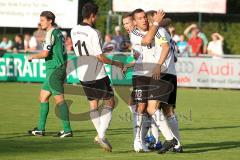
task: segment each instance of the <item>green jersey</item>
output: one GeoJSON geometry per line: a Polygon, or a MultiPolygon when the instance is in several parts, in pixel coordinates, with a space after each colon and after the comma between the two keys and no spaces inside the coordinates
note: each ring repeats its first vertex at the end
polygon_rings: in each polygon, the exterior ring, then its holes
{"type": "Polygon", "coordinates": [[[60,68],[60,67],[64,69],[67,67],[63,64],[65,64],[67,60],[67,55],[65,47],[64,38],[60,29],[52,28],[47,32],[44,44],[43,50],[45,50],[49,51],[49,55],[45,58],[46,68],[47,69],[53,69],[60,68]]]}

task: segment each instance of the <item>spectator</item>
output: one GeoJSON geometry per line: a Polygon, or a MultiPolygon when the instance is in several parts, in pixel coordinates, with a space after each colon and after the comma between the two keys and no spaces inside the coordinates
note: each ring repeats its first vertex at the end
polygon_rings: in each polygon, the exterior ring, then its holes
{"type": "Polygon", "coordinates": [[[67,36],[65,39],[65,45],[68,53],[71,53],[69,52],[73,51],[73,46],[72,41],[70,36],[67,36]]]}
{"type": "Polygon", "coordinates": [[[35,38],[37,42],[37,46],[36,49],[38,50],[42,50],[43,48],[43,41],[45,40],[46,32],[46,31],[42,29],[40,23],[38,25],[38,29],[35,31],[34,31],[33,35],[35,38]]]}
{"type": "Polygon", "coordinates": [[[106,34],[105,39],[105,41],[103,45],[103,50],[106,50],[106,52],[109,51],[116,51],[117,47],[117,44],[115,40],[113,40],[111,35],[110,34],[106,34]]]}
{"type": "Polygon", "coordinates": [[[17,34],[14,39],[13,52],[17,53],[18,52],[20,51],[18,50],[24,50],[24,44],[22,36],[23,35],[17,34]]]}
{"type": "Polygon", "coordinates": [[[32,36],[28,33],[25,33],[24,38],[24,51],[27,52],[35,51],[37,48],[37,43],[36,38],[32,36]]]}
{"type": "Polygon", "coordinates": [[[121,46],[122,42],[123,44],[124,38],[121,33],[121,28],[118,26],[116,26],[115,29],[115,36],[113,36],[113,39],[116,43],[117,44],[116,51],[121,51],[122,50],[121,46]]]}
{"type": "Polygon", "coordinates": [[[188,44],[186,40],[185,42],[184,35],[183,35],[178,36],[180,37],[180,41],[177,42],[177,46],[179,53],[180,56],[185,56],[183,57],[188,56],[188,44]]]}
{"type": "Polygon", "coordinates": [[[191,54],[195,56],[199,56],[198,55],[203,53],[202,47],[203,45],[203,40],[199,37],[198,36],[198,30],[199,29],[196,28],[192,29],[191,36],[191,37],[188,41],[188,45],[189,45],[191,50],[191,54]]]}
{"type": "Polygon", "coordinates": [[[4,36],[2,39],[2,42],[0,44],[0,50],[10,50],[12,48],[13,44],[14,43],[10,40],[8,40],[8,38],[4,36]]]}
{"type": "Polygon", "coordinates": [[[176,34],[175,27],[172,26],[168,28],[169,31],[173,40],[177,43],[179,40],[180,42],[180,38],[179,35],[176,34]]]}
{"type": "Polygon", "coordinates": [[[224,39],[223,36],[218,33],[214,33],[210,36],[212,37],[212,41],[210,41],[207,49],[208,50],[208,54],[212,56],[222,56],[224,54],[223,49],[223,43],[224,39]]]}
{"type": "Polygon", "coordinates": [[[189,26],[185,29],[184,34],[189,40],[192,36],[192,34],[190,32],[194,29],[196,29],[198,33],[198,35],[203,41],[203,54],[207,54],[207,50],[208,40],[206,36],[203,32],[201,32],[200,28],[195,24],[193,24],[189,26]]]}

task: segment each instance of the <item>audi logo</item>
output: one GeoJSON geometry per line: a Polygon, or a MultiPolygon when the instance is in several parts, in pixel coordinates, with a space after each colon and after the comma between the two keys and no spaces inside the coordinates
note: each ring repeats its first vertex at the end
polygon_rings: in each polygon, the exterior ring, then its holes
{"type": "Polygon", "coordinates": [[[177,73],[193,73],[194,69],[194,65],[193,62],[189,61],[178,61],[176,64],[176,69],[177,73]]]}

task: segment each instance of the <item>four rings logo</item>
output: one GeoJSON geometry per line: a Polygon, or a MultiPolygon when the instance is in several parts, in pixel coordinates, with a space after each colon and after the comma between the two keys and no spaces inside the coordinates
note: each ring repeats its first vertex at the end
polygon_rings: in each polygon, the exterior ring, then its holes
{"type": "Polygon", "coordinates": [[[194,69],[194,65],[193,62],[189,61],[179,61],[176,63],[176,67],[177,73],[193,73],[194,69]]]}

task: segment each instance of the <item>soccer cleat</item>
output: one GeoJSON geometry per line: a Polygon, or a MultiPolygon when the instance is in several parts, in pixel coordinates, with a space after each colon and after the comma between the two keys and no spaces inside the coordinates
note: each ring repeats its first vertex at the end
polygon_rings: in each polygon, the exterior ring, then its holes
{"type": "Polygon", "coordinates": [[[162,148],[162,144],[161,141],[159,141],[155,144],[154,145],[154,149],[156,150],[160,150],[162,148]]]}
{"type": "Polygon", "coordinates": [[[72,131],[68,132],[61,131],[55,136],[54,137],[64,138],[67,137],[73,137],[73,135],[72,131]]]}
{"type": "Polygon", "coordinates": [[[162,146],[162,148],[158,150],[158,154],[162,154],[168,151],[169,151],[169,149],[173,148],[178,142],[177,141],[174,137],[172,140],[167,141],[166,140],[162,146]]]}
{"type": "Polygon", "coordinates": [[[138,140],[134,140],[134,151],[137,152],[142,152],[143,151],[143,147],[141,143],[142,142],[138,140]]]}
{"type": "Polygon", "coordinates": [[[150,151],[146,144],[145,143],[141,143],[142,147],[140,148],[142,148],[142,152],[150,152],[150,151]]]}
{"type": "Polygon", "coordinates": [[[96,137],[95,135],[94,142],[96,144],[101,144],[99,143],[99,139],[98,134],[96,137]]]}
{"type": "Polygon", "coordinates": [[[183,149],[181,145],[180,147],[176,148],[172,148],[174,149],[172,151],[176,153],[183,153],[183,149]]]}
{"type": "Polygon", "coordinates": [[[38,136],[44,136],[45,135],[45,131],[38,130],[38,128],[36,127],[32,130],[30,130],[28,131],[29,135],[38,136]]]}
{"type": "Polygon", "coordinates": [[[112,152],[112,147],[108,140],[105,138],[101,139],[100,137],[99,139],[99,143],[100,145],[105,151],[112,152]]]}

